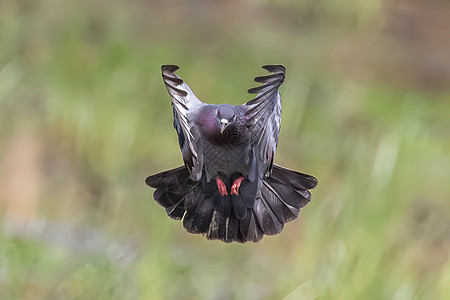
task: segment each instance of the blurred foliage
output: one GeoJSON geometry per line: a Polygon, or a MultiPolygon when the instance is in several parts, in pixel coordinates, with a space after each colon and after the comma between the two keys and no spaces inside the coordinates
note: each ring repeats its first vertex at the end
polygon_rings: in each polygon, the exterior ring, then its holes
{"type": "Polygon", "coordinates": [[[250,0],[220,1],[109,1],[3,0],[0,4],[0,206],[4,229],[0,237],[0,298],[5,299],[309,299],[450,299],[450,154],[450,40],[442,31],[450,18],[450,3],[439,1],[327,1],[250,0]],[[180,223],[169,219],[156,203],[144,183],[145,176],[182,164],[172,120],[170,102],[160,77],[160,64],[180,64],[179,74],[204,102],[240,104],[252,97],[244,92],[255,84],[251,77],[264,74],[261,65],[281,62],[289,71],[282,89],[283,115],[277,163],[318,176],[319,182],[310,204],[303,209],[299,219],[287,225],[281,235],[264,238],[259,244],[223,244],[185,233],[180,223]],[[85,230],[81,236],[76,229],[64,229],[67,223],[85,230]],[[42,226],[32,220],[44,220],[42,226]]]}

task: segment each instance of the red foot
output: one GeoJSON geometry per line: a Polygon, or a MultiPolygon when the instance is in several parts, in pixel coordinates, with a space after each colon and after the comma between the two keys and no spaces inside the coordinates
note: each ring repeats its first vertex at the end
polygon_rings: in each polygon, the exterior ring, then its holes
{"type": "Polygon", "coordinates": [[[243,177],[239,177],[241,178],[236,179],[233,184],[230,191],[230,194],[233,194],[237,196],[239,193],[239,189],[242,182],[245,178],[243,177]]]}
{"type": "Polygon", "coordinates": [[[221,195],[222,196],[228,195],[226,187],[223,181],[218,177],[216,177],[216,181],[219,192],[221,195]]]}

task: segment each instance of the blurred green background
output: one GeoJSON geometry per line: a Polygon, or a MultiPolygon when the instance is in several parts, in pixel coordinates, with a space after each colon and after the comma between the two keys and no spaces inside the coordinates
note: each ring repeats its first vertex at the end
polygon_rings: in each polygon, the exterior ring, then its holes
{"type": "Polygon", "coordinates": [[[95,0],[64,1],[1,0],[0,5],[0,222],[0,299],[406,299],[450,299],[450,34],[450,2],[439,0],[332,1],[326,0],[143,1],[95,0]],[[183,164],[172,124],[170,101],[160,75],[161,64],[180,64],[178,73],[204,102],[240,104],[252,98],[245,90],[256,85],[251,78],[264,74],[261,64],[284,64],[289,72],[281,91],[283,102],[282,127],[276,163],[317,176],[320,182],[309,205],[303,209],[298,220],[286,225],[281,235],[265,237],[259,244],[226,244],[186,233],[181,223],[169,219],[152,197],[152,190],[144,185],[145,176],[183,164]]]}

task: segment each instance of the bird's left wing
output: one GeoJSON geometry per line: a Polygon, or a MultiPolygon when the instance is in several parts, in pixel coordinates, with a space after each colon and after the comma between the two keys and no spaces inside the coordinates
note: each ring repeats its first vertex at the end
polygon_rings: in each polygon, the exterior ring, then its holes
{"type": "Polygon", "coordinates": [[[194,121],[199,109],[206,104],[200,101],[194,94],[186,83],[178,76],[174,73],[179,67],[175,65],[163,65],[161,69],[164,82],[172,100],[174,119],[174,127],[177,131],[179,142],[183,157],[184,162],[190,174],[192,180],[197,181],[201,179],[203,164],[203,158],[201,142],[199,130],[194,121]]]}
{"type": "Polygon", "coordinates": [[[280,65],[266,65],[261,67],[272,73],[265,76],[255,77],[255,81],[264,84],[248,90],[249,93],[258,95],[244,105],[248,107],[245,113],[245,118],[252,137],[252,144],[255,148],[257,156],[266,168],[264,176],[269,177],[272,171],[273,161],[278,142],[281,120],[281,100],[279,88],[284,81],[286,70],[284,66],[280,65]]]}

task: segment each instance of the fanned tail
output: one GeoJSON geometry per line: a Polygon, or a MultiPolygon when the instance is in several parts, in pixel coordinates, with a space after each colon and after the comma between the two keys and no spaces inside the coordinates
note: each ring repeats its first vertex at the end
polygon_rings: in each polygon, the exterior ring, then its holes
{"type": "Polygon", "coordinates": [[[271,176],[259,183],[243,180],[239,195],[229,195],[223,196],[219,194],[214,182],[206,183],[205,178],[201,181],[192,181],[189,177],[189,172],[184,166],[149,176],[145,182],[150,186],[156,188],[154,195],[155,200],[166,209],[166,213],[172,218],[178,220],[183,219],[183,225],[188,232],[205,235],[209,239],[217,239],[228,243],[235,241],[242,243],[249,241],[258,242],[265,235],[273,235],[282,231],[284,224],[297,218],[301,208],[308,204],[312,197],[308,190],[314,188],[318,182],[313,176],[286,169],[274,164],[271,176]],[[258,186],[260,193],[255,193],[258,186]]]}
{"type": "Polygon", "coordinates": [[[169,170],[147,177],[145,181],[147,185],[156,189],[153,195],[156,202],[165,208],[167,214],[172,218],[178,220],[183,218],[185,211],[185,201],[188,194],[192,193],[194,189],[198,184],[190,179],[188,170],[184,166],[169,170]]]}
{"type": "Polygon", "coordinates": [[[146,178],[146,184],[156,189],[154,193],[154,198],[157,203],[164,207],[168,216],[174,219],[179,220],[183,219],[183,225],[188,232],[193,233],[202,234],[206,233],[209,228],[213,215],[214,209],[211,197],[207,197],[203,190],[201,182],[190,180],[190,175],[185,166],[176,168],[150,176],[146,178]]]}
{"type": "Polygon", "coordinates": [[[308,204],[311,199],[311,195],[308,190],[314,188],[318,183],[317,179],[313,176],[290,170],[274,164],[271,176],[263,180],[260,189],[260,195],[256,199],[253,208],[249,210],[246,218],[240,222],[240,232],[242,239],[237,241],[243,242],[248,241],[258,242],[264,235],[273,235],[281,232],[285,223],[293,220],[297,218],[301,208],[308,204]]]}

